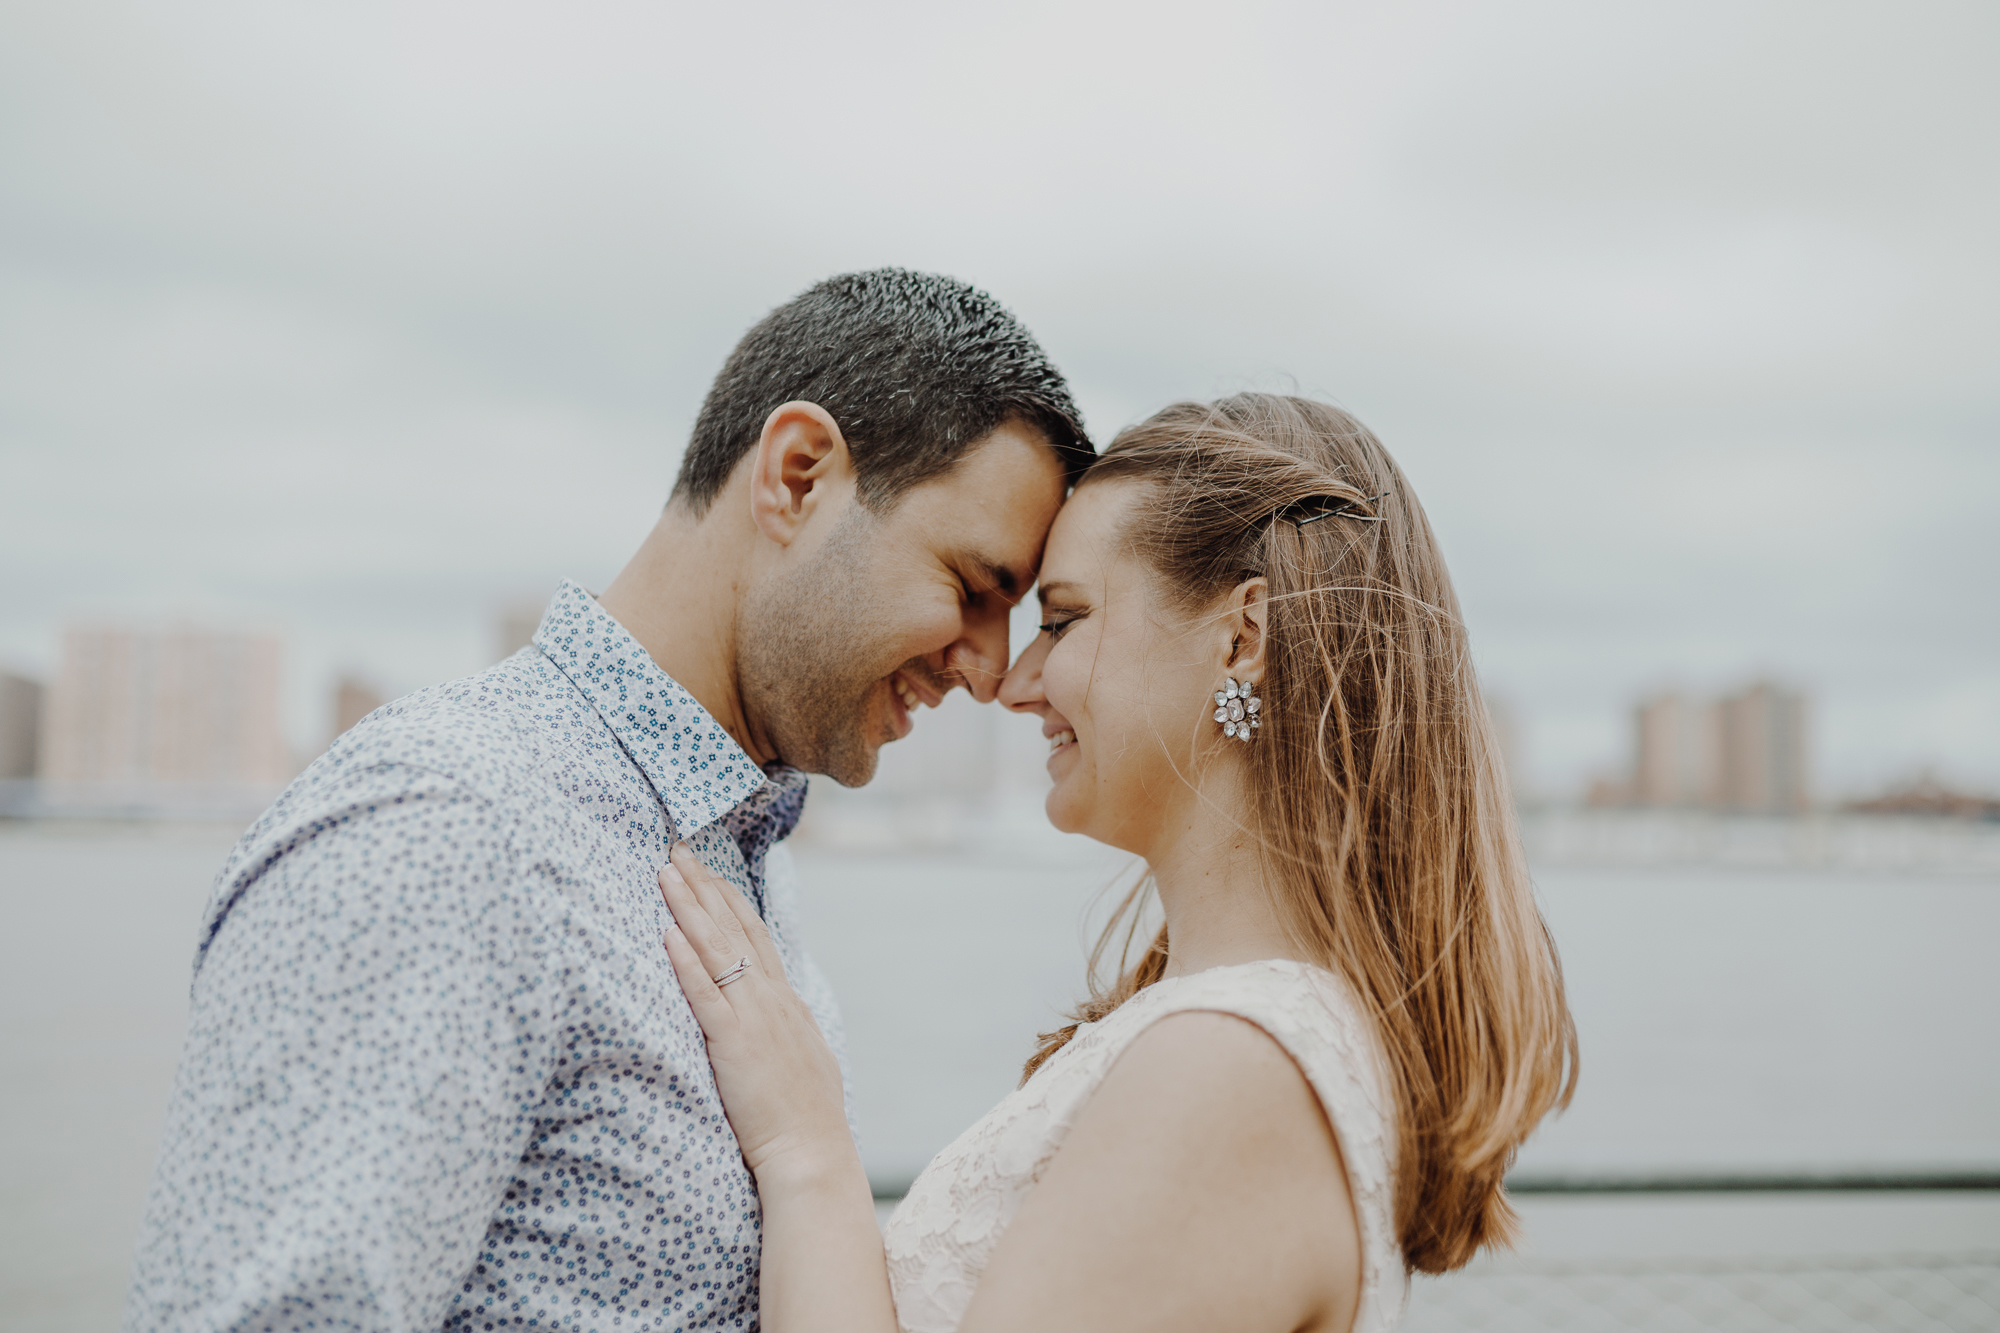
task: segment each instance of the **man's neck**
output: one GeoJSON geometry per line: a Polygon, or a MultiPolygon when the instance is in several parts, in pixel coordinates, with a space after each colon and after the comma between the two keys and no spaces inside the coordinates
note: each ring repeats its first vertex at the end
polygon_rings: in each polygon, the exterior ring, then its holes
{"type": "Polygon", "coordinates": [[[776,757],[750,727],[742,705],[736,662],[737,613],[744,565],[739,537],[715,514],[700,522],[679,504],[670,504],[637,552],[597,600],[626,629],[665,673],[694,697],[760,766],[776,757]]]}

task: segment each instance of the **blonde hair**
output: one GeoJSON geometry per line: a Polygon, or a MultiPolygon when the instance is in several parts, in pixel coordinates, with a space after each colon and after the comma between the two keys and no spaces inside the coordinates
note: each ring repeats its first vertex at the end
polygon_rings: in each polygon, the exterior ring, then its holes
{"type": "MultiPolygon", "coordinates": [[[[1507,785],[1447,570],[1423,511],[1395,462],[1368,429],[1336,408],[1297,398],[1245,393],[1208,405],[1180,403],[1121,433],[1079,484],[1126,478],[1143,483],[1123,536],[1173,602],[1192,614],[1211,608],[1242,580],[1262,574],[1269,582],[1263,729],[1241,753],[1251,776],[1250,826],[1262,844],[1267,881],[1290,933],[1306,955],[1347,979],[1377,1023],[1397,1109],[1396,1215],[1404,1257],[1415,1270],[1439,1274],[1463,1265],[1483,1246],[1512,1241],[1518,1225],[1501,1185],[1516,1150],[1544,1115],[1569,1103],[1579,1055],[1556,951],[1535,903],[1507,785]],[[1380,523],[1335,516],[1302,526],[1275,513],[1317,496],[1345,500],[1380,523]]],[[[1122,967],[1136,933],[1142,880],[1106,929],[1092,956],[1092,997],[1028,1059],[1024,1081],[1086,1022],[1095,1021],[1163,976],[1169,949],[1164,926],[1134,965],[1122,967]],[[1122,929],[1121,975],[1102,987],[1096,970],[1122,929]]]]}

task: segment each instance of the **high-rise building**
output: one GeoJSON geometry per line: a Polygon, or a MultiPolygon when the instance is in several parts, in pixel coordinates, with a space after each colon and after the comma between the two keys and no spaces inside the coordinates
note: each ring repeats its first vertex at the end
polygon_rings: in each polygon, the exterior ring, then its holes
{"type": "Polygon", "coordinates": [[[1804,696],[1768,682],[1759,682],[1721,702],[1723,746],[1721,769],[1725,804],[1734,810],[1763,813],[1797,813],[1808,806],[1806,712],[1804,696]]]}
{"type": "Polygon", "coordinates": [[[1808,807],[1805,701],[1800,694],[1769,682],[1758,682],[1722,700],[1694,700],[1672,692],[1647,699],[1635,709],[1636,753],[1630,800],[1644,806],[1709,808],[1748,813],[1795,813],[1808,807]]]}
{"type": "Polygon", "coordinates": [[[1637,758],[1632,784],[1633,796],[1639,804],[1664,807],[1713,806],[1722,801],[1722,712],[1716,704],[1669,693],[1643,701],[1636,710],[1637,758]]]}
{"type": "Polygon", "coordinates": [[[0,672],[0,780],[20,780],[32,778],[36,773],[44,691],[40,684],[26,677],[7,672],[0,672]]]}
{"type": "Polygon", "coordinates": [[[156,633],[122,628],[73,628],[65,633],[59,672],[49,689],[39,775],[51,782],[279,784],[290,778],[292,766],[283,741],[280,719],[281,643],[275,637],[178,628],[156,633]]]}

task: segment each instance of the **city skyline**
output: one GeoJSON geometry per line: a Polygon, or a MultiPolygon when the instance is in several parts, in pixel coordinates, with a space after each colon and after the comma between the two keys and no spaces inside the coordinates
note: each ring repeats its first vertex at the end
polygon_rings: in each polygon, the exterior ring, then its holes
{"type": "Polygon", "coordinates": [[[1628,776],[1597,780],[1587,796],[1589,804],[1701,809],[1764,814],[1802,813],[1814,807],[1808,701],[1801,692],[1768,680],[1758,680],[1725,695],[1702,697],[1670,691],[1640,699],[1632,711],[1633,745],[1628,776]]]}
{"type": "Polygon", "coordinates": [[[37,774],[46,784],[207,783],[275,787],[297,772],[279,721],[283,647],[276,635],[211,631],[186,625],[151,631],[123,626],[78,626],[65,630],[60,668],[45,692],[37,774]]]}
{"type": "MultiPolygon", "coordinates": [[[[66,627],[61,668],[51,683],[0,671],[0,780],[36,779],[51,784],[197,782],[274,786],[289,780],[345,730],[406,691],[386,691],[374,677],[348,670],[335,677],[325,701],[322,727],[303,745],[287,744],[278,720],[277,698],[284,687],[284,642],[277,634],[194,625],[153,626],[95,624],[66,627]]],[[[1518,771],[1524,723],[1509,699],[1490,696],[1486,703],[1519,801],[1541,804],[1700,810],[1749,814],[1798,814],[1829,808],[1981,817],[2000,797],[1957,789],[1930,770],[1884,773],[1867,789],[1822,791],[1812,763],[1811,702],[1800,690],[1770,679],[1752,679],[1725,692],[1698,694],[1672,688],[1640,697],[1630,706],[1630,746],[1623,768],[1567,791],[1541,787],[1518,771]]],[[[1038,721],[951,691],[938,708],[918,710],[912,735],[882,748],[874,780],[851,794],[822,783],[820,805],[867,816],[900,804],[971,808],[990,798],[1039,793],[1047,784],[1038,721]]],[[[487,626],[494,662],[528,645],[541,609],[518,599],[496,607],[487,626]]]]}
{"type": "Polygon", "coordinates": [[[47,679],[62,623],[85,617],[281,624],[294,655],[285,726],[294,746],[318,744],[333,681],[351,671],[395,693],[485,665],[493,607],[573,579],[605,587],[658,515],[701,398],[736,338],[764,312],[827,274],[891,263],[953,273],[994,291],[1044,341],[1100,441],[1171,400],[1270,387],[1336,400],[1383,437],[1416,488],[1449,559],[1485,689],[1514,703],[1532,785],[1569,792],[1622,757],[1629,700],[1672,683],[1709,693],[1750,675],[1794,680],[1814,696],[1822,781],[1836,794],[1930,765],[1960,784],[2000,787],[2000,619],[1975,614],[2000,548],[1987,500],[1999,491],[2000,121],[2000,12],[1984,6],[1235,6],[1226,14],[1170,4],[1143,23],[1086,3],[1045,33],[980,11],[785,11],[795,42],[771,52],[755,19],[729,9],[566,13],[500,0],[469,25],[441,10],[305,12],[195,0],[174,20],[116,0],[105,14],[34,4],[0,13],[0,73],[14,107],[0,165],[0,667],[47,679]],[[854,75],[834,104],[811,93],[829,59],[854,75]],[[907,170],[847,171],[841,143],[907,170]],[[737,106],[752,76],[772,95],[737,106]]]}

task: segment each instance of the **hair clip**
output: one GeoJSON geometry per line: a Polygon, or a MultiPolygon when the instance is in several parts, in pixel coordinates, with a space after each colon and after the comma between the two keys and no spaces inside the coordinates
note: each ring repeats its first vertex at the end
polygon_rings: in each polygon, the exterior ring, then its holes
{"type": "Polygon", "coordinates": [[[1301,527],[1325,518],[1347,516],[1363,522],[1381,522],[1385,520],[1378,516],[1349,513],[1358,504],[1372,504],[1386,497],[1389,493],[1385,492],[1361,501],[1335,497],[1310,496],[1283,507],[1274,515],[1293,523],[1295,527],[1301,527]],[[1331,504],[1318,512],[1301,517],[1295,515],[1292,511],[1321,500],[1330,500],[1331,504]]]}

